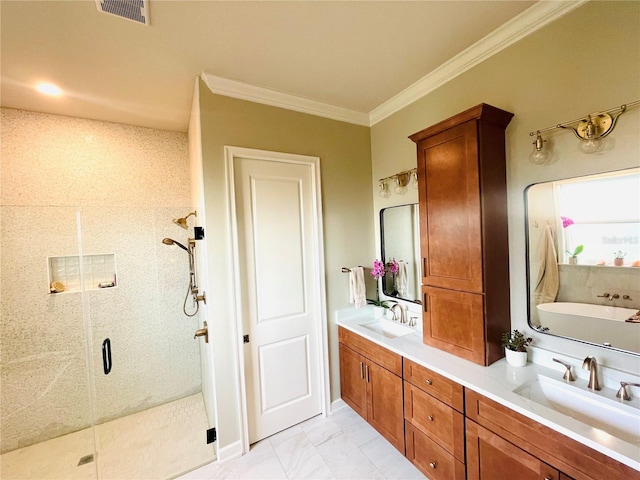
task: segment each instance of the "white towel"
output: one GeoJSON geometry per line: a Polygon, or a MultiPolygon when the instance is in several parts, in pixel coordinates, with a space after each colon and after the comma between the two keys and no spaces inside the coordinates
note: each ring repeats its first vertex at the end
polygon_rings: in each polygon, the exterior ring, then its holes
{"type": "Polygon", "coordinates": [[[406,261],[400,260],[398,263],[398,272],[395,279],[395,288],[398,293],[399,297],[404,298],[408,298],[408,265],[406,261]]]}
{"type": "Polygon", "coordinates": [[[534,293],[534,300],[536,305],[544,303],[550,303],[554,302],[557,296],[559,288],[559,276],[553,231],[551,225],[544,228],[539,249],[540,268],[537,282],[534,293]]]}
{"type": "Polygon", "coordinates": [[[364,276],[364,267],[351,267],[349,275],[350,285],[350,303],[354,303],[356,308],[360,308],[365,306],[367,302],[366,299],[366,290],[364,276]]]}

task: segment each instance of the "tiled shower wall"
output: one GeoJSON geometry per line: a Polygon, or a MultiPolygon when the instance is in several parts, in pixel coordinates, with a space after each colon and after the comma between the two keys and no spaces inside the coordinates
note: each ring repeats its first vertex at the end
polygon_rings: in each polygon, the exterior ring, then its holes
{"type": "Polygon", "coordinates": [[[98,423],[201,391],[199,345],[192,337],[198,323],[181,312],[188,283],[188,258],[183,250],[160,243],[165,236],[186,244],[192,230],[186,231],[173,224],[170,219],[186,215],[190,210],[187,134],[2,108],[1,182],[0,319],[1,451],[7,451],[77,430],[90,424],[90,396],[98,423]],[[116,254],[118,287],[85,292],[85,302],[81,293],[48,294],[47,257],[78,255],[80,244],[84,255],[116,254]],[[113,368],[109,375],[103,373],[101,346],[106,337],[111,341],[113,368]],[[86,358],[86,341],[89,345],[90,363],[86,358]],[[88,396],[88,383],[95,386],[88,396]]]}

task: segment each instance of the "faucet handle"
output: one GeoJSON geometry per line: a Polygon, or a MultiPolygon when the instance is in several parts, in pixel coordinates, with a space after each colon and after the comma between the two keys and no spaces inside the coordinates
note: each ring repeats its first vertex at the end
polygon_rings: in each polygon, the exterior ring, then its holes
{"type": "Polygon", "coordinates": [[[617,398],[621,398],[623,400],[631,400],[631,397],[628,392],[626,388],[628,386],[635,386],[640,387],[639,383],[626,382],[622,381],[620,383],[621,386],[616,395],[617,398]]]}
{"type": "Polygon", "coordinates": [[[610,296],[610,294],[609,293],[605,293],[602,295],[597,295],[598,298],[609,298],[610,296]]]}
{"type": "Polygon", "coordinates": [[[551,359],[555,362],[559,363],[565,367],[566,368],[565,372],[563,376],[563,379],[570,382],[575,381],[575,377],[573,375],[571,371],[571,365],[568,364],[556,358],[551,359]]]}

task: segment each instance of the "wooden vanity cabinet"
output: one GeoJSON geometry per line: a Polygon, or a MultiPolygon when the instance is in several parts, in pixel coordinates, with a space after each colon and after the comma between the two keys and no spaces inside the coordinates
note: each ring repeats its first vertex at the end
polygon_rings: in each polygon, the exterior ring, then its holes
{"type": "Polygon", "coordinates": [[[467,480],[486,480],[504,478],[512,478],[520,480],[560,480],[560,471],[550,466],[481,426],[477,425],[472,421],[468,421],[466,427],[466,439],[468,459],[467,464],[467,480]]]}
{"type": "Polygon", "coordinates": [[[507,472],[515,471],[520,473],[508,477],[521,479],[533,478],[542,480],[548,476],[553,479],[568,480],[621,480],[640,479],[640,473],[622,463],[520,414],[469,389],[465,389],[466,434],[468,480],[503,478],[491,474],[502,468],[507,472]]]}
{"type": "Polygon", "coordinates": [[[339,326],[340,383],[342,399],[348,404],[404,455],[405,447],[403,408],[402,357],[339,326]]]}
{"type": "Polygon", "coordinates": [[[405,358],[403,367],[404,389],[404,405],[406,457],[429,478],[437,480],[444,479],[464,480],[465,476],[465,453],[463,399],[463,387],[456,383],[432,371],[405,358]]]}
{"type": "Polygon", "coordinates": [[[417,143],[423,295],[423,342],[482,365],[489,365],[503,356],[500,334],[510,329],[505,143],[505,129],[514,114],[482,104],[414,134],[410,138],[417,143]]]}

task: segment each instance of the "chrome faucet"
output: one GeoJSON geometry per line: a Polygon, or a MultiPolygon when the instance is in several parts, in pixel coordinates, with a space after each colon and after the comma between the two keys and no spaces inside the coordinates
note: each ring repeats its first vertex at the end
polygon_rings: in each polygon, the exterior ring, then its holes
{"type": "Polygon", "coordinates": [[[598,378],[598,368],[596,359],[592,356],[587,356],[584,360],[582,368],[590,371],[588,386],[589,389],[600,391],[601,389],[598,378]]]}
{"type": "Polygon", "coordinates": [[[617,398],[621,398],[623,400],[631,400],[631,397],[626,388],[628,386],[633,386],[640,387],[639,383],[626,382],[622,381],[620,383],[621,386],[616,395],[617,398]]]}
{"type": "Polygon", "coordinates": [[[398,319],[401,324],[403,324],[407,322],[405,309],[399,303],[395,303],[390,309],[393,314],[393,319],[394,321],[398,321],[398,319]],[[399,318],[398,318],[396,313],[396,309],[397,307],[400,311],[399,318]]]}

